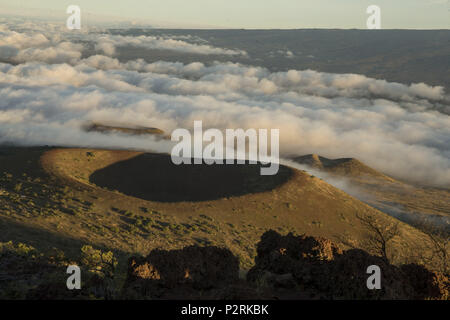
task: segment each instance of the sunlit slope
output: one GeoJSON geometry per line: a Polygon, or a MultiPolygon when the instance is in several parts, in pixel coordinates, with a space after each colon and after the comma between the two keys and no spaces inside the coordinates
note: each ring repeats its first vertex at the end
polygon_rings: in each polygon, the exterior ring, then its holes
{"type": "MultiPolygon", "coordinates": [[[[89,186],[89,190],[99,198],[98,205],[105,213],[111,211],[111,207],[138,212],[140,207],[144,206],[183,221],[188,221],[191,217],[205,215],[222,225],[217,232],[223,236],[225,244],[230,241],[234,246],[233,232],[229,233],[230,224],[248,237],[255,238],[264,230],[271,228],[323,236],[336,239],[342,237],[356,244],[364,235],[366,231],[355,216],[357,214],[372,214],[388,225],[392,218],[350,196],[344,192],[303,171],[282,167],[277,177],[264,179],[258,176],[257,171],[246,168],[236,172],[233,168],[239,166],[224,166],[218,171],[206,165],[177,167],[171,164],[169,156],[144,154],[139,152],[77,149],[56,149],[45,153],[42,158],[42,163],[47,172],[57,176],[69,185],[79,185],[89,186]],[[205,198],[199,197],[186,200],[186,194],[195,195],[215,188],[221,192],[205,198]],[[173,192],[173,199],[155,196],[159,188],[163,191],[173,192]],[[242,179],[244,174],[248,174],[248,179],[242,179]],[[154,161],[152,157],[156,157],[159,161],[154,161]]],[[[420,234],[416,230],[402,224],[403,238],[415,238],[420,234]]]]}
{"type": "MultiPolygon", "coordinates": [[[[101,248],[110,249],[123,256],[133,253],[147,254],[153,248],[174,249],[192,245],[215,245],[227,247],[239,257],[243,268],[247,268],[252,265],[255,252],[255,245],[266,230],[273,229],[283,233],[293,232],[325,237],[365,248],[364,238],[369,234],[356,217],[356,213],[373,215],[383,224],[390,224],[394,219],[304,171],[281,167],[278,176],[264,178],[259,175],[258,167],[244,166],[223,166],[215,169],[205,165],[174,168],[169,156],[128,151],[91,150],[87,149],[15,148],[1,153],[0,162],[2,170],[0,200],[0,240],[25,242],[40,249],[59,248],[68,253],[78,253],[82,244],[90,244],[101,248]]],[[[401,222],[399,236],[394,239],[390,248],[407,258],[413,242],[420,241],[422,234],[417,230],[401,222]]]]}
{"type": "Polygon", "coordinates": [[[296,162],[310,166],[315,169],[322,170],[333,174],[342,175],[353,178],[369,178],[391,182],[395,180],[372,168],[355,158],[345,158],[331,159],[315,154],[310,154],[308,155],[300,156],[293,159],[296,162]]]}
{"type": "MultiPolygon", "coordinates": [[[[420,215],[424,215],[450,217],[450,188],[437,188],[420,186],[390,177],[370,167],[357,159],[351,158],[347,158],[331,159],[314,154],[293,158],[295,162],[308,166],[313,169],[338,178],[344,178],[347,183],[371,205],[393,214],[402,214],[406,220],[410,213],[412,219],[420,219],[420,215]]],[[[446,218],[439,218],[439,224],[447,222],[446,218]]]]}

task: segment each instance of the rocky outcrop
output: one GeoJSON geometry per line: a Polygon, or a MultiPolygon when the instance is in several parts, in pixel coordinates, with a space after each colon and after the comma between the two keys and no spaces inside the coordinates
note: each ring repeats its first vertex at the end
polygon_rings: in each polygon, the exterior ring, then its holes
{"type": "Polygon", "coordinates": [[[190,246],[179,250],[153,250],[147,257],[134,257],[129,259],[127,275],[123,288],[119,288],[114,285],[114,279],[97,272],[86,272],[89,266],[84,266],[82,290],[68,290],[66,286],[67,272],[67,264],[73,264],[56,254],[46,256],[25,245],[0,244],[0,298],[5,299],[128,299],[305,299],[450,299],[450,284],[448,275],[432,272],[421,266],[414,264],[395,266],[382,259],[359,249],[343,251],[332,241],[318,237],[287,235],[283,236],[273,230],[262,234],[261,240],[258,244],[255,265],[247,274],[246,280],[239,278],[239,261],[227,248],[190,246]],[[367,289],[367,266],[376,265],[381,269],[381,290],[371,290],[367,289]]]}
{"type": "Polygon", "coordinates": [[[268,231],[262,237],[257,249],[256,266],[249,271],[247,277],[248,281],[257,285],[261,285],[275,289],[281,286],[293,290],[302,290],[308,293],[311,298],[332,299],[448,299],[449,282],[448,277],[430,271],[418,265],[406,265],[399,267],[390,264],[381,258],[369,254],[363,250],[355,249],[342,252],[334,243],[327,239],[304,236],[295,236],[291,234],[283,236],[274,231],[268,231]],[[370,265],[378,265],[381,270],[381,290],[368,290],[366,283],[370,275],[365,272],[370,265]]]}
{"type": "Polygon", "coordinates": [[[238,279],[239,266],[238,260],[229,250],[215,247],[198,247],[192,246],[179,250],[168,251],[162,250],[154,250],[146,257],[129,259],[128,274],[122,297],[129,299],[314,299],[449,299],[449,276],[432,272],[421,266],[412,264],[397,266],[392,265],[380,257],[371,255],[365,251],[358,249],[343,251],[332,241],[318,237],[287,235],[283,236],[274,231],[268,231],[262,235],[261,241],[257,244],[257,254],[254,267],[248,272],[246,281],[238,279]],[[381,289],[369,290],[367,286],[367,267],[375,265],[381,269],[381,289]]]}
{"type": "Polygon", "coordinates": [[[206,292],[210,297],[220,295],[220,291],[233,291],[232,286],[239,284],[239,261],[229,250],[216,247],[202,247],[190,246],[179,250],[153,250],[148,256],[143,258],[133,257],[129,259],[127,279],[124,293],[124,297],[161,298],[197,298],[201,292],[206,292]]]}
{"type": "Polygon", "coordinates": [[[414,264],[408,264],[406,265],[402,265],[401,269],[411,285],[414,289],[415,294],[412,298],[416,299],[437,298],[450,300],[450,282],[449,277],[441,273],[431,272],[421,266],[414,264]]]}

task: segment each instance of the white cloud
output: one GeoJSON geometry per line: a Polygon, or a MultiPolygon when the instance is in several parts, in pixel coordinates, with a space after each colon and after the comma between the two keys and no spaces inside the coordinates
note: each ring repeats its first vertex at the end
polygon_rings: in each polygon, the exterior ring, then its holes
{"type": "MultiPolygon", "coordinates": [[[[227,128],[280,128],[280,150],[282,156],[318,153],[327,157],[356,157],[379,170],[398,177],[441,186],[450,186],[450,118],[445,112],[450,109],[448,97],[442,88],[419,84],[407,85],[368,78],[363,75],[322,73],[310,70],[294,70],[272,73],[262,67],[253,67],[232,63],[216,63],[208,66],[198,62],[187,64],[161,61],[149,64],[142,60],[121,62],[113,57],[98,55],[82,58],[84,47],[76,40],[55,40],[56,36],[47,37],[52,44],[33,40],[25,35],[19,46],[15,47],[10,41],[0,37],[4,47],[15,48],[16,52],[8,52],[21,64],[15,65],[0,62],[0,142],[10,141],[31,145],[38,144],[156,149],[169,152],[171,143],[151,140],[141,137],[111,136],[84,132],[81,126],[88,121],[115,122],[160,128],[169,133],[179,127],[191,128],[194,120],[203,120],[204,127],[227,128]]],[[[114,46],[130,45],[133,39],[108,37],[114,46]]],[[[100,42],[95,50],[113,55],[112,47],[106,45],[100,42]]],[[[136,39],[139,44],[153,45],[152,39],[136,39]]],[[[6,51],[0,48],[0,56],[6,56],[6,51]]]]}
{"type": "Polygon", "coordinates": [[[82,54],[83,46],[79,44],[75,44],[68,42],[62,42],[52,47],[42,48],[29,48],[21,50],[11,59],[15,62],[29,62],[36,61],[50,63],[69,63],[74,64],[81,58],[82,54]]]}
{"type": "Polygon", "coordinates": [[[246,51],[213,47],[203,40],[196,37],[183,37],[184,40],[176,39],[166,36],[157,37],[153,36],[128,36],[107,34],[96,28],[85,28],[80,32],[71,32],[57,25],[43,23],[39,24],[30,21],[17,24],[4,24],[0,30],[0,59],[15,62],[21,62],[39,61],[49,63],[67,63],[74,64],[80,59],[85,48],[81,43],[92,43],[96,52],[108,56],[114,56],[118,47],[137,47],[150,49],[176,51],[201,55],[246,55],[246,51]],[[185,42],[192,39],[196,43],[185,42]]]}
{"type": "Polygon", "coordinates": [[[170,38],[150,36],[129,36],[105,34],[100,36],[94,34],[95,41],[99,41],[103,46],[109,46],[111,49],[119,46],[124,47],[140,47],[150,49],[167,50],[206,55],[246,55],[246,51],[213,47],[207,44],[197,44],[191,43],[181,40],[170,38]]]}
{"type": "Polygon", "coordinates": [[[102,53],[108,56],[114,56],[116,51],[115,45],[113,43],[105,41],[101,41],[95,45],[95,50],[100,53],[102,53]]]}

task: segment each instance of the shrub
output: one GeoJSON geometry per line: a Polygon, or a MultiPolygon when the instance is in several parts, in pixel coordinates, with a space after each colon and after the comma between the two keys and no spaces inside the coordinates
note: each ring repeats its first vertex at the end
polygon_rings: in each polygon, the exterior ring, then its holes
{"type": "Polygon", "coordinates": [[[16,192],[20,192],[22,189],[22,183],[17,183],[14,187],[14,191],[16,192]]]}
{"type": "Polygon", "coordinates": [[[86,266],[90,271],[110,278],[114,278],[114,274],[117,264],[117,260],[114,256],[113,252],[111,251],[104,252],[100,250],[96,249],[89,245],[84,245],[81,249],[82,254],[81,259],[82,264],[86,266]]]}

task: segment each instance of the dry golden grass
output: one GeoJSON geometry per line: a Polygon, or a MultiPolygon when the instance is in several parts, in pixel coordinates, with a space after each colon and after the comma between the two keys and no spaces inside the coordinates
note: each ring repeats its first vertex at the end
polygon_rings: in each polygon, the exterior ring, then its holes
{"type": "MultiPolygon", "coordinates": [[[[167,157],[158,162],[151,162],[149,156],[139,152],[106,150],[72,149],[17,148],[0,158],[1,169],[12,176],[5,180],[5,189],[8,195],[0,195],[0,219],[0,241],[18,240],[38,247],[57,247],[67,252],[78,252],[82,244],[91,244],[97,247],[115,251],[120,257],[133,253],[147,254],[153,248],[176,249],[192,244],[203,245],[211,244],[227,247],[240,258],[242,268],[247,270],[253,263],[256,242],[266,230],[273,229],[283,233],[291,232],[325,237],[338,242],[342,240],[362,248],[368,232],[355,215],[359,214],[375,216],[383,224],[391,224],[394,219],[319,179],[299,170],[289,169],[279,171],[285,175],[275,182],[260,181],[255,175],[243,180],[239,174],[230,175],[228,170],[215,171],[209,187],[222,184],[230,187],[235,183],[246,183],[245,188],[238,186],[238,192],[192,201],[180,199],[175,202],[161,201],[133,190],[128,190],[130,181],[139,181],[138,191],[145,188],[145,182],[152,186],[147,192],[153,192],[156,185],[173,191],[171,184],[182,181],[184,171],[169,171],[172,165],[167,157]],[[111,176],[103,188],[96,184],[100,180],[93,179],[100,171],[111,176]],[[163,177],[166,172],[170,183],[164,184],[163,177]],[[14,190],[17,183],[22,183],[21,191],[14,190]],[[127,183],[120,184],[125,178],[124,174],[129,174],[127,183]],[[132,165],[132,170],[122,171],[128,165],[132,165]],[[270,183],[264,188],[260,188],[260,183],[270,183]],[[170,176],[171,172],[176,172],[176,176],[170,176]]],[[[407,259],[414,243],[423,238],[422,232],[400,222],[400,236],[392,241],[392,251],[396,251],[398,259],[407,259]]],[[[211,169],[201,165],[198,171],[192,172],[185,168],[193,180],[193,173],[207,176],[211,169]]],[[[197,182],[203,183],[207,182],[204,178],[182,186],[176,190],[181,194],[184,188],[193,188],[197,182]]]]}

